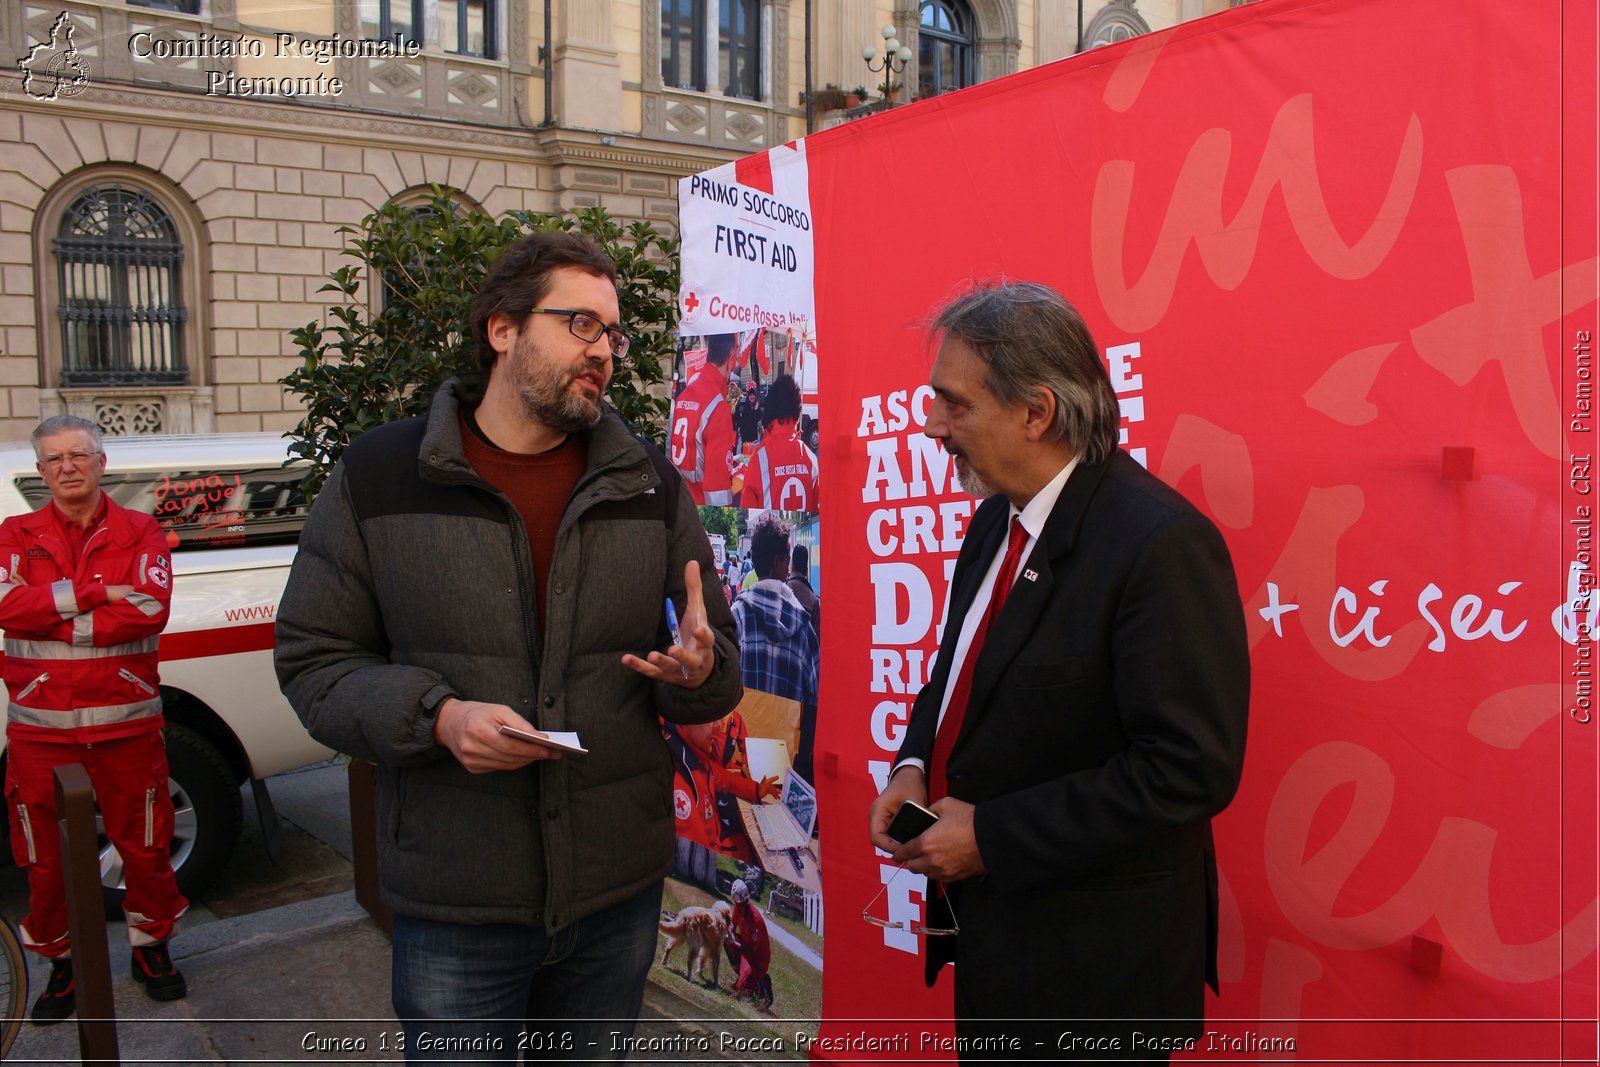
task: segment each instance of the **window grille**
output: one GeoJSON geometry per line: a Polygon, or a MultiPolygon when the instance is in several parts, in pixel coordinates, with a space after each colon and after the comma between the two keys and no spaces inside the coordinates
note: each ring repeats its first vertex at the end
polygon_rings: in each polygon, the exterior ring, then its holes
{"type": "Polygon", "coordinates": [[[150,196],[136,189],[111,186],[88,188],[66,209],[52,247],[58,264],[60,301],[57,310],[62,330],[63,352],[62,387],[140,386],[182,384],[189,382],[183,347],[183,329],[188,317],[182,301],[181,278],[184,249],[171,218],[150,196]]]}

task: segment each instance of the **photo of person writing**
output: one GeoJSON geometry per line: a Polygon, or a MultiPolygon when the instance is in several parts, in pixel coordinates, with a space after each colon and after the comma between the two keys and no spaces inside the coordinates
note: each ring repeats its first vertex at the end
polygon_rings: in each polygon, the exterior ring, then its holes
{"type": "Polygon", "coordinates": [[[739,799],[755,804],[778,797],[781,785],[775,775],[756,780],[750,775],[745,744],[748,732],[742,717],[736,710],[717,722],[702,724],[663,724],[663,734],[668,743],[674,767],[673,800],[678,836],[745,862],[757,862],[757,854],[736,804],[739,799]]]}

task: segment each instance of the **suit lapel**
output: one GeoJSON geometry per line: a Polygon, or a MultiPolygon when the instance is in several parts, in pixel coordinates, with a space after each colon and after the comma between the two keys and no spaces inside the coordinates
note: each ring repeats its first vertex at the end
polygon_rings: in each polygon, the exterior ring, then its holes
{"type": "MultiPolygon", "coordinates": [[[[1091,498],[1109,466],[1110,462],[1077,467],[1069,478],[1047,520],[1044,531],[1021,565],[1015,582],[986,639],[974,669],[972,690],[956,751],[987,712],[994,689],[1020,651],[1037,632],[1042,615],[1052,600],[1059,570],[1066,565],[1091,498]]],[[[986,563],[995,549],[982,558],[986,563]]]]}
{"type": "Polygon", "coordinates": [[[998,550],[1007,530],[1005,521],[1010,508],[1002,498],[994,497],[985,502],[975,514],[962,548],[963,555],[971,547],[972,551],[963,564],[956,567],[939,654],[941,662],[948,664],[968,612],[980,587],[989,562],[998,550]]]}

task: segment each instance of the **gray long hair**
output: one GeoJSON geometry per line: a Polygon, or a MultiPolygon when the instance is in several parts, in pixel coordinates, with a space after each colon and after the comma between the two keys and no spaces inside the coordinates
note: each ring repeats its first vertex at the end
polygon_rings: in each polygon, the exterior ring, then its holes
{"type": "Polygon", "coordinates": [[[1119,435],[1120,409],[1107,372],[1091,333],[1076,309],[1055,289],[1037,282],[985,283],[951,300],[935,313],[931,329],[967,343],[988,367],[988,387],[1003,404],[1015,405],[1027,402],[1037,387],[1047,388],[1057,399],[1053,435],[1070,446],[1085,464],[1102,462],[1115,452],[1119,435]]]}

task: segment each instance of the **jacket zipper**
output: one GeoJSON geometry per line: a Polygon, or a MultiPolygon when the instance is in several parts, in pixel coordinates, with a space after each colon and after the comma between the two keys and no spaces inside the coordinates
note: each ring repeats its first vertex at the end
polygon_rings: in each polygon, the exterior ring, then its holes
{"type": "Polygon", "coordinates": [[[84,544],[82,551],[80,555],[80,559],[86,561],[89,551],[94,546],[95,540],[107,531],[104,525],[103,525],[94,530],[84,544]]]}
{"type": "Polygon", "coordinates": [[[153,847],[153,813],[155,794],[155,787],[150,787],[145,790],[145,824],[144,847],[149,848],[153,847]]]}
{"type": "MultiPolygon", "coordinates": [[[[530,606],[536,599],[537,595],[531,572],[532,560],[524,558],[524,547],[528,545],[528,536],[520,515],[506,495],[480,480],[480,484],[500,500],[509,518],[510,539],[518,585],[518,598],[524,625],[524,635],[537,690],[542,676],[542,647],[537,641],[533,611],[530,606]]],[[[529,720],[537,723],[536,717],[529,720]]],[[[528,554],[531,558],[531,547],[528,554]]]]}
{"type": "Polygon", "coordinates": [[[508,515],[514,566],[517,575],[519,599],[524,627],[524,637],[537,688],[542,672],[542,647],[535,641],[534,621],[528,605],[536,597],[531,572],[531,559],[525,562],[523,548],[528,542],[527,532],[515,507],[505,494],[472,472],[464,475],[456,472],[441,472],[440,484],[456,484],[479,489],[498,500],[508,515]]]}
{"type": "Polygon", "coordinates": [[[26,697],[40,685],[49,679],[49,675],[46,671],[33,680],[18,693],[13,700],[20,701],[26,697]]]}
{"type": "Polygon", "coordinates": [[[134,684],[150,695],[155,695],[156,690],[145,681],[129,669],[124,668],[118,670],[118,675],[125,680],[134,684]]]}
{"type": "Polygon", "coordinates": [[[25,837],[28,861],[31,865],[37,863],[37,857],[32,826],[29,820],[27,805],[19,802],[16,806],[20,823],[25,837]]]}
{"type": "MultiPolygon", "coordinates": [[[[498,499],[510,517],[512,531],[521,533],[520,545],[516,536],[512,537],[513,556],[520,586],[519,592],[524,624],[525,641],[528,647],[537,687],[542,685],[542,646],[536,640],[534,621],[530,606],[536,595],[531,573],[531,560],[524,561],[523,545],[527,545],[527,533],[514,506],[506,495],[472,472],[465,475],[453,472],[439,479],[442,484],[460,484],[478,487],[498,499]]],[[[557,532],[557,550],[564,532],[589,508],[604,501],[630,499],[646,487],[641,483],[641,489],[616,493],[597,493],[575,511],[570,510],[564,515],[557,532]]],[[[574,487],[571,500],[577,500],[584,489],[614,470],[610,467],[585,472],[574,487]]],[[[539,709],[537,705],[532,709],[536,717],[539,709]]],[[[643,466],[651,467],[647,458],[643,466]]],[[[618,469],[634,469],[635,465],[618,469]]]]}

